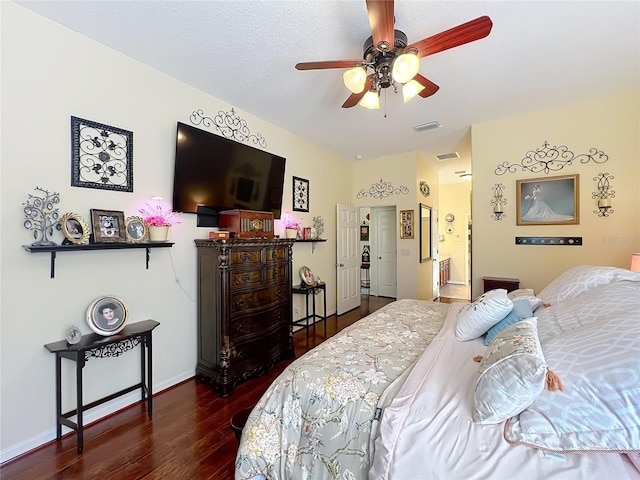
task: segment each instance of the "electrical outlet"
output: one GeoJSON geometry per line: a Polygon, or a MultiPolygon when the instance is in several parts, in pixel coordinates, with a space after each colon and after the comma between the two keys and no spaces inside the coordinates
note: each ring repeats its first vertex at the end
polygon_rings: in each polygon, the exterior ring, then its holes
{"type": "Polygon", "coordinates": [[[294,313],[296,316],[300,314],[300,310],[299,307],[295,307],[294,309],[294,313]]]}

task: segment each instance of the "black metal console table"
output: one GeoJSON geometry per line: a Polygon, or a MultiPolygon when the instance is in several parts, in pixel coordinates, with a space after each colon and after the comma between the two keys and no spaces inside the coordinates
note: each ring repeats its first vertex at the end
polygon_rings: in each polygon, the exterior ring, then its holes
{"type": "Polygon", "coordinates": [[[292,325],[305,328],[306,332],[306,341],[307,349],[309,346],[309,328],[313,326],[315,333],[315,322],[318,320],[322,320],[324,324],[324,338],[326,339],[327,335],[326,320],[326,284],[323,282],[316,282],[315,284],[309,285],[302,283],[301,285],[292,287],[292,294],[305,294],[305,316],[299,320],[292,321],[292,325]],[[322,315],[316,314],[316,308],[315,295],[319,293],[321,290],[323,294],[323,310],[322,315]],[[310,313],[309,299],[312,301],[312,309],[310,313]]]}
{"type": "Polygon", "coordinates": [[[78,344],[70,345],[64,340],[52,343],[46,344],[45,348],[56,355],[56,437],[59,441],[62,436],[62,424],[77,432],[77,450],[80,454],[83,449],[83,412],[89,409],[140,388],[141,392],[141,401],[147,400],[147,410],[150,418],[152,414],[152,331],[160,323],[151,319],[127,325],[118,335],[105,337],[94,333],[82,336],[78,344]],[[140,353],[141,371],[141,382],[86,405],[83,404],[83,379],[82,372],[86,362],[91,358],[102,358],[117,357],[137,346],[141,345],[140,353]],[[62,414],[62,382],[61,361],[63,357],[76,362],[76,409],[62,414]],[[76,423],[68,419],[73,415],[77,416],[76,423]]]}

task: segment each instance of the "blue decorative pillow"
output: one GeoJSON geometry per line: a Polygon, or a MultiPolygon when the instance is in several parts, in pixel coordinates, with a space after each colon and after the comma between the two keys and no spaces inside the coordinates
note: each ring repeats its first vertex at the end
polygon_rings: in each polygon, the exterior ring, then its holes
{"type": "Polygon", "coordinates": [[[484,345],[488,346],[493,339],[503,330],[507,327],[511,325],[533,316],[531,304],[527,299],[515,299],[513,302],[513,307],[510,313],[499,322],[489,329],[484,340],[484,345]]]}

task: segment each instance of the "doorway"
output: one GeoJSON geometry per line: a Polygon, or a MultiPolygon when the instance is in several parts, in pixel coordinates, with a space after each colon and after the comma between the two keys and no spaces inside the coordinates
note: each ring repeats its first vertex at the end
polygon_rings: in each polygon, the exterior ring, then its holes
{"type": "Polygon", "coordinates": [[[362,255],[360,283],[362,295],[368,295],[397,298],[397,233],[396,206],[386,206],[384,207],[360,207],[359,212],[360,238],[360,251],[362,255]]]}

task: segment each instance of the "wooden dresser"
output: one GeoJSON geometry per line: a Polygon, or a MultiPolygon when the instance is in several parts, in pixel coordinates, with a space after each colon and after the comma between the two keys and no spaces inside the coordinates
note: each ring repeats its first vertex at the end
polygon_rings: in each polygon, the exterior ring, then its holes
{"type": "Polygon", "coordinates": [[[213,385],[220,396],[229,396],[237,384],[265,372],[282,359],[293,356],[293,348],[291,328],[292,266],[292,247],[294,240],[272,238],[268,239],[236,239],[196,240],[198,265],[198,359],[196,369],[196,379],[213,385]]]}

